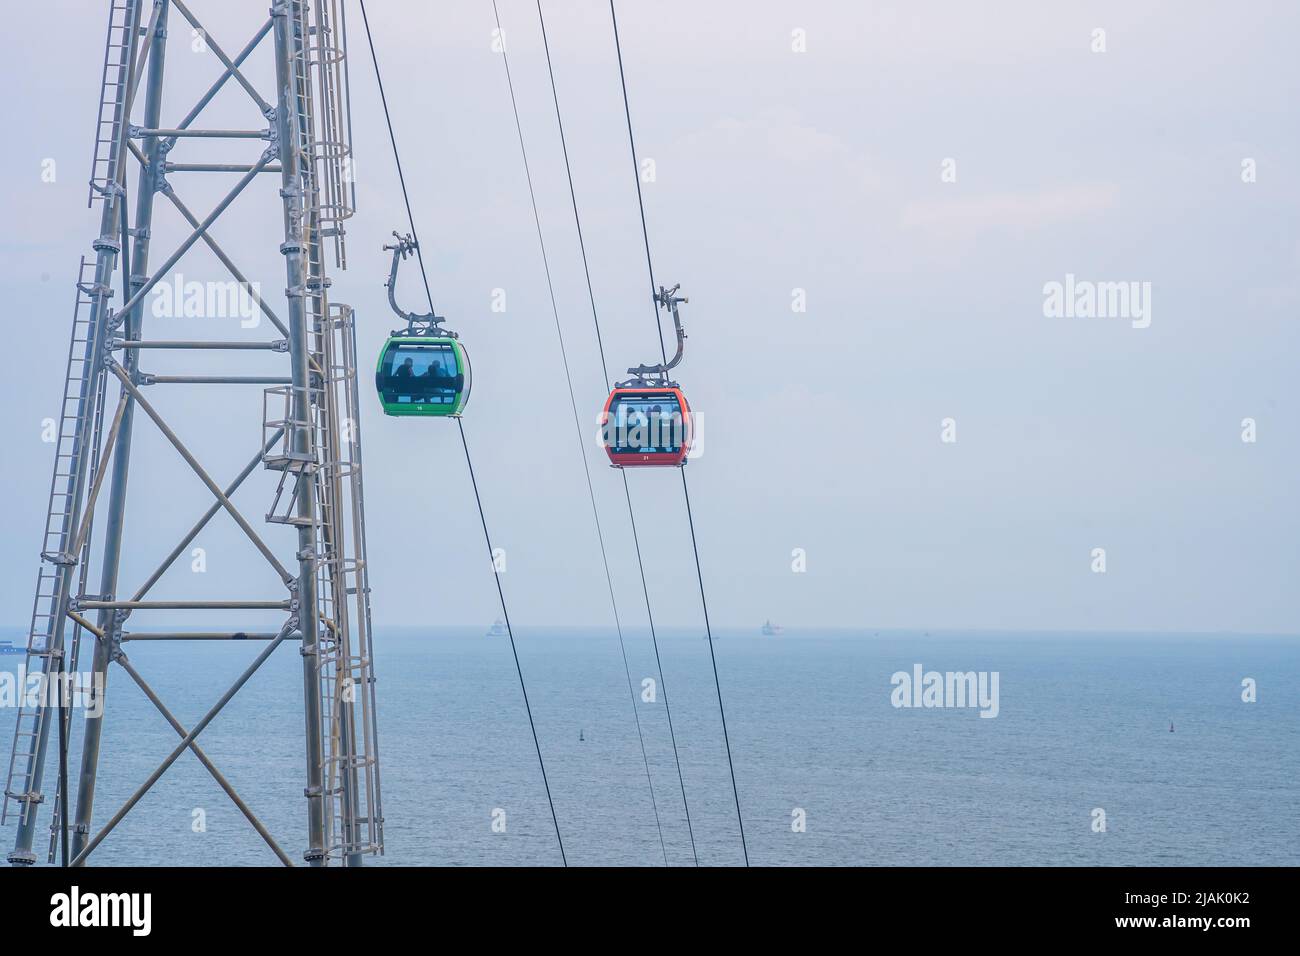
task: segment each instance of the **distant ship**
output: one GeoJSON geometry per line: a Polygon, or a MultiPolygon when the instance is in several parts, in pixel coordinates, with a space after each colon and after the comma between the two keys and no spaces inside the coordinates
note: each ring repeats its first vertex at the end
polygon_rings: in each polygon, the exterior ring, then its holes
{"type": "Polygon", "coordinates": [[[486,637],[494,637],[509,636],[509,631],[503,620],[498,618],[491,627],[485,634],[486,637]]]}
{"type": "Polygon", "coordinates": [[[10,654],[15,655],[25,653],[25,649],[14,645],[12,641],[4,640],[0,640],[0,655],[10,654]]]}
{"type": "Polygon", "coordinates": [[[764,623],[761,629],[762,636],[777,636],[783,634],[784,628],[780,625],[776,625],[769,620],[764,623]]]}

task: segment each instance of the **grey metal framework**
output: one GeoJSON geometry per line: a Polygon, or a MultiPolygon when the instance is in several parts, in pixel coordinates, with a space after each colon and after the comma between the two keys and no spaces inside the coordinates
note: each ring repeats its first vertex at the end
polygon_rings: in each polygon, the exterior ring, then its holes
{"type": "MultiPolygon", "coordinates": [[[[265,660],[284,642],[299,643],[303,670],[308,845],[301,857],[313,865],[359,865],[365,855],[383,853],[383,843],[353,314],[346,305],[330,301],[326,263],[345,269],[344,223],[353,212],[345,21],[339,0],[273,0],[269,15],[235,57],[229,56],[182,0],[111,0],[90,193],[102,210],[93,260],[82,259],[26,666],[52,686],[79,667],[83,643],[93,649],[91,671],[106,682],[111,663],[119,665],[181,737],[174,750],[109,819],[92,828],[104,709],[100,717],[73,721],[66,700],[42,694],[19,711],[0,809],[0,822],[17,824],[10,864],[30,866],[50,749],[61,753],[56,741],[82,726],[81,764],[67,811],[71,864],[80,865],[186,749],[193,753],[286,866],[293,862],[196,741],[265,660]],[[203,242],[246,289],[247,280],[209,230],[231,203],[268,175],[279,187],[287,284],[284,319],[255,292],[257,306],[283,338],[266,342],[147,340],[143,299],[196,243],[203,242]],[[158,429],[214,498],[152,575],[131,590],[119,578],[132,439],[139,412],[158,429]],[[229,466],[235,477],[223,487],[183,441],[184,423],[173,423],[142,394],[147,385],[186,383],[265,386],[260,446],[254,455],[229,466]],[[198,723],[188,728],[180,723],[125,654],[128,641],[205,641],[225,639],[265,641],[253,662],[198,723]],[[259,551],[284,592],[281,600],[150,601],[149,592],[213,517],[225,510],[259,551]],[[174,127],[162,126],[162,105],[169,72],[188,67],[167,62],[168,22],[180,16],[204,41],[225,70],[174,127]],[[255,350],[284,356],[284,376],[148,375],[139,368],[142,352],[224,349],[232,365],[255,350]],[[125,628],[135,613],[160,609],[197,617],[241,609],[284,613],[276,631],[256,634],[203,630],[133,633],[125,628]],[[266,120],[262,130],[219,130],[193,125],[214,96],[232,82],[244,90],[266,120]],[[202,220],[183,203],[169,176],[201,172],[239,174],[235,185],[202,220]],[[278,487],[261,531],[236,507],[231,497],[259,465],[279,473],[278,487]],[[178,142],[195,153],[211,141],[265,141],[247,164],[171,161],[178,142]],[[191,230],[165,257],[150,245],[157,196],[167,199],[191,230]],[[274,57],[275,91],[264,98],[241,67],[250,55],[274,57]],[[275,534],[294,550],[285,562],[271,546],[275,534]],[[99,571],[98,590],[88,590],[92,565],[99,571]],[[123,298],[113,309],[115,284],[123,298]]],[[[53,795],[48,860],[59,850],[61,802],[67,797],[56,784],[53,795]]],[[[250,446],[258,423],[249,421],[250,446]]]]}

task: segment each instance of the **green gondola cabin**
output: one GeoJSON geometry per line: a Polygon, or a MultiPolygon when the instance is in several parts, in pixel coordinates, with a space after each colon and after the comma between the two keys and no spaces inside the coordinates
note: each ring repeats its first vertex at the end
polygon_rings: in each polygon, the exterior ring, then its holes
{"type": "Polygon", "coordinates": [[[391,335],[380,356],[376,373],[376,387],[385,415],[401,416],[448,417],[460,415],[467,402],[471,383],[470,365],[466,351],[459,341],[451,336],[391,335]]]}

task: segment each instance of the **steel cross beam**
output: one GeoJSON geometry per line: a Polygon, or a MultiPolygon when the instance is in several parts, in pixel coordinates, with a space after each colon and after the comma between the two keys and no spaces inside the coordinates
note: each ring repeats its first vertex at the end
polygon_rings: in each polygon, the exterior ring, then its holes
{"type": "MultiPolygon", "coordinates": [[[[287,867],[294,865],[268,831],[225,777],[215,766],[194,739],[190,739],[189,748],[244,815],[273,851],[287,867]]],[[[168,722],[184,739],[188,733],[134,667],[119,647],[113,659],[121,665],[168,722]]],[[[102,643],[105,639],[104,631],[70,610],[69,617],[85,628],[102,643]]],[[[278,635],[268,636],[272,639],[278,635]]]]}
{"type": "Polygon", "coordinates": [[[142,284],[121,307],[119,314],[129,313],[157,283],[165,273],[171,270],[196,241],[204,235],[213,223],[245,189],[274,156],[274,149],[268,148],[260,159],[238,182],[206,217],[157,270],[153,276],[142,284]]]}
{"type": "Polygon", "coordinates": [[[70,867],[82,866],[89,855],[112,831],[157,781],[212,721],[286,638],[290,636],[298,621],[292,617],[280,631],[277,636],[255,659],[218,701],[182,739],[180,743],[102,828],[70,862],[70,867]]]}
{"type": "MultiPolygon", "coordinates": [[[[229,257],[209,231],[210,221],[202,224],[175,192],[174,187],[165,179],[161,179],[159,189],[171,202],[230,273],[235,280],[248,289],[255,302],[280,333],[288,338],[289,330],[229,257]]],[[[254,166],[238,167],[238,171],[246,172],[250,176],[258,172],[280,171],[279,166],[260,163],[254,166]]],[[[130,151],[145,169],[149,168],[149,161],[134,143],[128,143],[130,151]]],[[[311,364],[313,370],[320,374],[320,369],[312,359],[311,364]]]]}
{"type": "MultiPolygon", "coordinates": [[[[280,333],[288,337],[289,330],[226,253],[209,231],[210,221],[202,224],[176,194],[173,186],[163,178],[159,189],[171,202],[230,273],[233,278],[247,289],[256,303],[280,333]]],[[[255,165],[237,168],[250,176],[258,172],[279,172],[279,167],[272,164],[260,163],[255,165]]],[[[131,152],[144,168],[149,168],[149,161],[135,144],[131,143],[129,147],[131,152]]],[[[313,363],[315,370],[320,371],[313,363]]]]}
{"type": "Polygon", "coordinates": [[[271,565],[287,586],[294,581],[294,576],[289,573],[228,497],[202,467],[182,441],[141,393],[118,363],[110,362],[109,369],[122,383],[133,399],[145,412],[190,466],[271,565]]]}
{"type": "Polygon", "coordinates": [[[284,865],[290,867],[295,866],[265,826],[199,746],[194,738],[177,719],[133,666],[124,653],[119,650],[116,660],[177,733],[188,742],[189,749],[201,763],[284,865]]]}
{"type": "Polygon", "coordinates": [[[124,632],[119,635],[120,642],[159,641],[216,641],[220,640],[237,641],[251,641],[270,640],[275,638],[276,632],[124,632]]]}
{"type": "MultiPolygon", "coordinates": [[[[141,601],[157,582],[209,522],[222,508],[221,501],[215,501],[173,550],[139,588],[132,597],[133,601],[141,601]]],[[[283,429],[277,429],[269,440],[240,473],[224,490],[225,497],[230,498],[256,468],[265,453],[269,451],[279,440],[283,433],[283,429]]]]}
{"type": "MultiPolygon", "coordinates": [[[[162,164],[162,168],[165,173],[176,172],[203,172],[246,173],[253,169],[252,164],[244,163],[180,163],[169,161],[162,164]]],[[[281,173],[282,169],[278,164],[273,163],[261,168],[260,173],[281,173]]]]}
{"type": "Polygon", "coordinates": [[[140,373],[141,385],[182,384],[283,385],[291,384],[291,378],[284,376],[214,376],[192,375],[171,375],[148,373],[140,373]]]}
{"type": "Polygon", "coordinates": [[[114,342],[112,347],[117,349],[180,350],[285,351],[285,344],[283,340],[275,341],[238,341],[172,340],[125,340],[119,339],[114,342]]]}
{"type": "Polygon", "coordinates": [[[293,610],[289,601],[245,600],[240,601],[232,600],[211,601],[199,600],[139,601],[123,601],[92,599],[78,601],[78,609],[125,610],[234,610],[238,609],[255,610],[293,610]]]}
{"type": "MultiPolygon", "coordinates": [[[[233,278],[247,288],[261,310],[282,334],[287,336],[288,330],[276,314],[250,283],[208,231],[204,229],[200,237],[231,274],[233,278]]],[[[171,184],[160,175],[158,179],[158,188],[168,199],[193,229],[198,230],[201,225],[199,220],[180,198],[171,184]]],[[[145,169],[149,169],[150,164],[148,159],[136,144],[130,142],[129,146],[132,154],[145,169]]],[[[271,171],[273,167],[269,165],[263,167],[263,171],[271,171]]]]}
{"type": "MultiPolygon", "coordinates": [[[[249,282],[210,233],[205,230],[202,235],[205,243],[238,282],[247,289],[263,312],[281,334],[288,337],[288,328],[249,282]]],[[[182,216],[196,230],[200,224],[198,220],[176,193],[170,183],[166,183],[162,191],[182,216]]]]}
{"type": "Polygon", "coordinates": [[[204,37],[205,45],[222,61],[228,74],[236,79],[258,106],[265,116],[273,108],[258,92],[239,69],[237,65],[230,59],[181,0],[171,0],[171,3],[191,25],[196,30],[204,37]]]}
{"type": "MultiPolygon", "coordinates": [[[[274,21],[268,19],[230,64],[226,66],[225,70],[178,125],[177,129],[186,129],[201,113],[245,60],[254,50],[260,42],[271,30],[274,21]]],[[[175,144],[175,139],[168,139],[164,152],[170,150],[175,144]]]]}

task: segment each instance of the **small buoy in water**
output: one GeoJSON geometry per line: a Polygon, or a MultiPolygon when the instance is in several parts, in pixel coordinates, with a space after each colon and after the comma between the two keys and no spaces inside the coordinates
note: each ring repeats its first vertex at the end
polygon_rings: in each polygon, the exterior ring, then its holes
{"type": "MultiPolygon", "coordinates": [[[[585,740],[584,734],[582,730],[580,729],[579,741],[582,742],[585,740]]],[[[1172,726],[1171,729],[1172,731],[1172,726]]]]}
{"type": "Polygon", "coordinates": [[[1174,724],[1171,722],[1169,730],[1170,734],[1175,732],[1174,724]]]}

